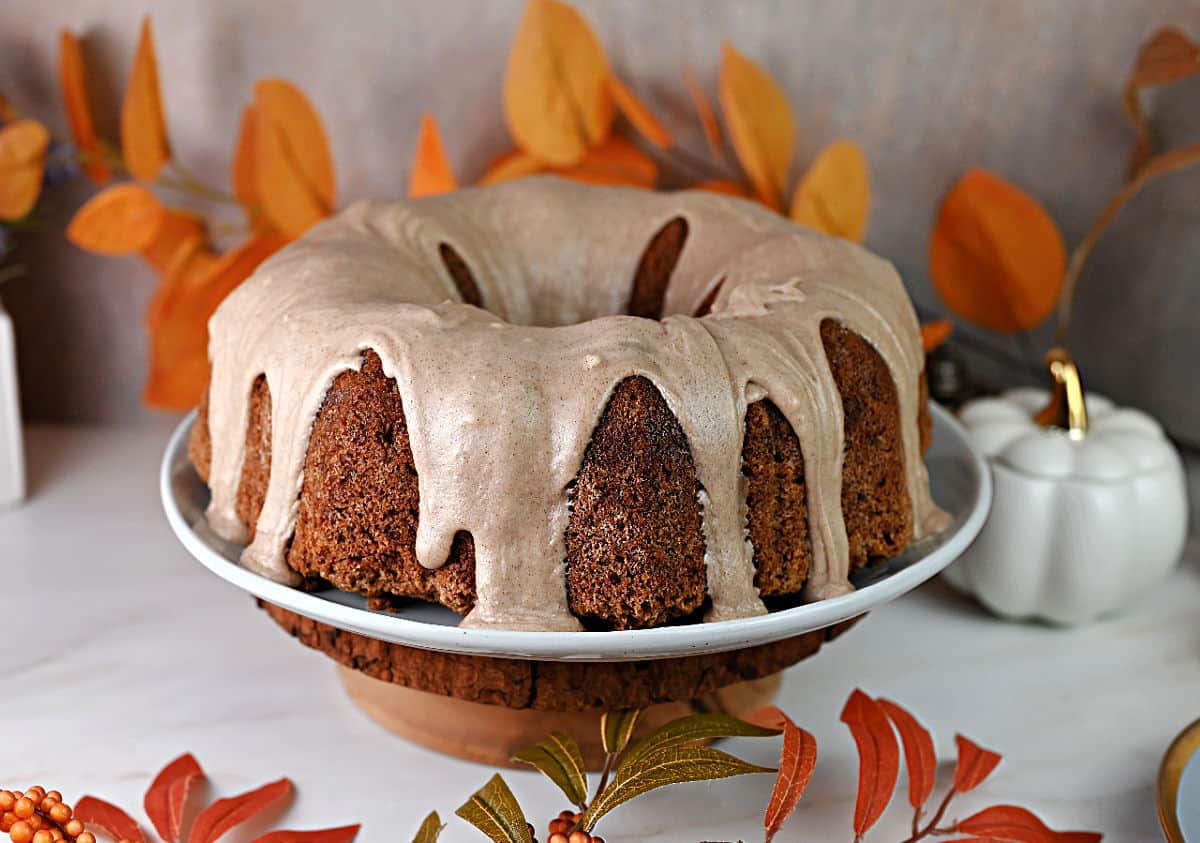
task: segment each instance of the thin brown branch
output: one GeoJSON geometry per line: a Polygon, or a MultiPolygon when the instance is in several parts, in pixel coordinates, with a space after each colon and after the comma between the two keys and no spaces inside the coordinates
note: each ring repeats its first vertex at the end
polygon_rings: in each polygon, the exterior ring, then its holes
{"type": "Polygon", "coordinates": [[[929,822],[924,828],[917,830],[908,838],[902,843],[914,843],[934,833],[941,833],[944,831],[938,828],[938,824],[942,819],[948,809],[950,802],[957,792],[953,786],[950,787],[934,815],[929,822]]]}
{"type": "Polygon", "coordinates": [[[1072,253],[1065,275],[1058,308],[1058,323],[1054,340],[1058,344],[1065,343],[1071,320],[1074,297],[1083,268],[1100,237],[1127,203],[1135,196],[1146,183],[1160,176],[1183,169],[1200,162],[1200,142],[1167,151],[1147,160],[1130,180],[1113,196],[1072,253]]]}

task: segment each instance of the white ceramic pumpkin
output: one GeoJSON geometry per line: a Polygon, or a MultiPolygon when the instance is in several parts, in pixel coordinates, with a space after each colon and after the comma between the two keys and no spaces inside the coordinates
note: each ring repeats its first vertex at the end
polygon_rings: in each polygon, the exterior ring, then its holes
{"type": "MultiPolygon", "coordinates": [[[[1155,420],[1138,410],[1117,407],[1100,395],[1087,394],[1083,428],[1041,426],[1033,417],[1048,404],[1051,394],[1043,390],[1020,389],[968,403],[959,413],[971,439],[990,460],[995,494],[988,520],[975,542],[944,575],[955,587],[973,595],[994,612],[1010,618],[1037,618],[1060,624],[1081,623],[1122,608],[1171,571],[1181,557],[1187,526],[1186,484],[1180,457],[1155,420]]],[[[1083,394],[1076,380],[1077,398],[1083,394]]]]}

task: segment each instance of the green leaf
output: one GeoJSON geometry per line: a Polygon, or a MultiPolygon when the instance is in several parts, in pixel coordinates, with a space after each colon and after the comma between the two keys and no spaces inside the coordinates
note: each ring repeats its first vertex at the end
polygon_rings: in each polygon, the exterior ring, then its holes
{"type": "Polygon", "coordinates": [[[609,711],[602,714],[601,729],[603,748],[606,753],[615,755],[624,750],[630,739],[641,715],[641,709],[628,709],[619,711],[609,711]]]}
{"type": "Polygon", "coordinates": [[[726,714],[695,714],[682,717],[665,724],[637,742],[627,751],[618,768],[619,772],[646,755],[668,747],[677,746],[698,741],[726,737],[766,737],[779,735],[781,731],[751,724],[726,714]]]}
{"type": "Polygon", "coordinates": [[[704,746],[668,746],[637,758],[633,763],[622,766],[613,782],[597,797],[584,813],[581,822],[583,830],[590,832],[601,817],[618,806],[651,790],[677,783],[725,778],[743,774],[776,772],[772,769],[751,764],[726,753],[704,746]]]}
{"type": "Polygon", "coordinates": [[[444,827],[437,812],[432,810],[424,820],[413,839],[413,843],[435,843],[444,827]]]}
{"type": "Polygon", "coordinates": [[[455,811],[456,815],[469,822],[496,843],[532,843],[532,837],[528,823],[515,797],[500,775],[496,774],[465,803],[455,811]]]}
{"type": "Polygon", "coordinates": [[[586,771],[580,748],[574,739],[561,731],[555,731],[536,745],[525,748],[516,755],[514,759],[532,765],[554,782],[573,805],[582,806],[587,802],[587,784],[586,771]]]}

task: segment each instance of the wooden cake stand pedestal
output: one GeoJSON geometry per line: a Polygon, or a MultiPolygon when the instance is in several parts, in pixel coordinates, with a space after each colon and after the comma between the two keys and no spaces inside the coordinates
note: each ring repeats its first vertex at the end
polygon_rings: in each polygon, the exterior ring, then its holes
{"type": "Polygon", "coordinates": [[[262,608],[293,637],[339,662],[339,675],[350,697],[368,716],[393,733],[441,753],[494,766],[512,766],[513,754],[559,729],[578,739],[588,768],[599,771],[604,757],[599,738],[599,719],[606,710],[644,708],[637,733],[645,733],[674,718],[694,712],[721,712],[743,717],[770,703],[780,687],[782,670],[811,655],[859,619],[773,643],[736,651],[648,661],[606,662],[546,662],[433,652],[381,641],[330,626],[264,602],[262,608]]]}

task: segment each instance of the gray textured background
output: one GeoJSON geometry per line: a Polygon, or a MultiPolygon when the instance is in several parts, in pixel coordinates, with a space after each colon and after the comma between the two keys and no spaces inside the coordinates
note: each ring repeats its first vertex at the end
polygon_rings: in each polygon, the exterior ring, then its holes
{"type": "MultiPolygon", "coordinates": [[[[928,237],[939,199],[966,167],[982,163],[1041,197],[1073,243],[1120,181],[1132,136],[1118,108],[1123,79],[1144,36],[1170,22],[1200,37],[1200,3],[1183,0],[947,0],[779,2],[593,2],[578,3],[599,32],[614,65],[666,118],[672,130],[695,153],[705,149],[679,77],[686,59],[711,86],[724,37],[764,64],[788,90],[798,118],[797,172],[828,141],[847,135],[864,145],[873,172],[874,206],[867,244],[898,263],[923,314],[942,311],[925,275],[928,237]]],[[[205,177],[225,182],[240,109],[257,77],[282,74],[298,83],[311,97],[331,132],[341,204],[363,196],[402,196],[421,112],[431,110],[439,118],[459,177],[476,177],[490,157],[508,147],[499,100],[504,64],[522,0],[409,2],[139,2],[135,0],[0,0],[0,87],[21,107],[63,128],[56,78],[57,31],[67,24],[83,34],[102,131],[111,138],[142,11],[153,7],[170,135],[180,158],[205,177]]],[[[1120,219],[1095,254],[1081,289],[1072,343],[1090,385],[1160,414],[1178,435],[1200,441],[1200,402],[1193,383],[1200,347],[1193,329],[1200,303],[1200,171],[1149,188],[1120,219]]],[[[17,323],[25,412],[29,417],[145,424],[155,417],[138,403],[146,358],[141,315],[156,280],[137,260],[92,258],[67,245],[56,229],[88,191],[84,186],[56,192],[49,230],[24,241],[20,257],[33,271],[1,292],[17,323]]],[[[1168,142],[1200,138],[1200,79],[1165,91],[1154,103],[1157,125],[1168,142]]],[[[1029,344],[967,331],[982,342],[1032,362],[1047,339],[1041,333],[1029,344]]],[[[1030,377],[1020,369],[975,356],[977,369],[1007,381],[1030,377]]]]}

